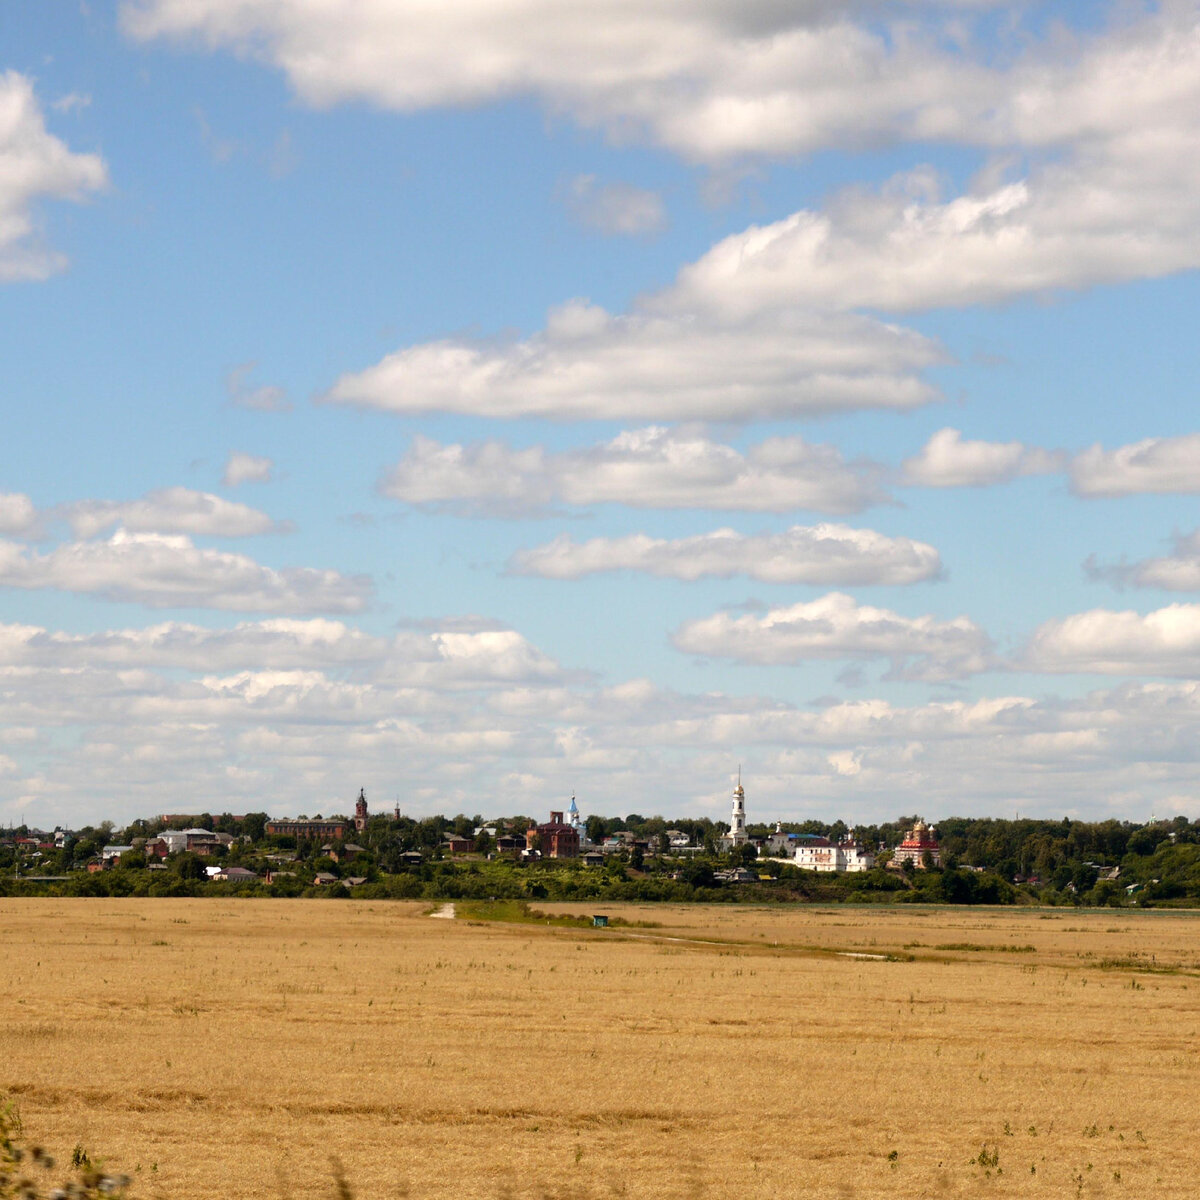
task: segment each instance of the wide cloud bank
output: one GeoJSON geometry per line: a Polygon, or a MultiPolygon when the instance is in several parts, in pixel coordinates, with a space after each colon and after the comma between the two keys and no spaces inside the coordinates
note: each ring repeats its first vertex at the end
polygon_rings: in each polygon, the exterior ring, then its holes
{"type": "Polygon", "coordinates": [[[650,811],[725,814],[735,762],[746,762],[752,814],[764,818],[815,815],[877,820],[916,807],[933,813],[994,812],[1019,804],[1020,812],[1096,816],[1178,808],[1200,780],[1200,683],[1125,684],[1070,700],[1007,695],[902,706],[878,698],[799,706],[751,695],[677,692],[637,679],[605,684],[565,669],[514,630],[478,620],[375,636],[331,620],[272,620],[209,628],[180,623],[79,635],[33,626],[0,626],[0,749],[7,761],[5,816],[77,823],[103,813],[119,820],[160,810],[162,794],[175,796],[174,806],[284,812],[345,810],[360,785],[384,807],[399,793],[404,811],[514,812],[536,810],[575,789],[586,812],[650,811]]]}

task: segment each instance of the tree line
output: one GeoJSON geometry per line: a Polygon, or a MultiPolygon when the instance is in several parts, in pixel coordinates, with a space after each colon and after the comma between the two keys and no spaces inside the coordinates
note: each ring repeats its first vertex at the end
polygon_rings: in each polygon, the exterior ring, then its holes
{"type": "MultiPolygon", "coordinates": [[[[1200,822],[1181,817],[1147,823],[1035,818],[948,817],[937,824],[942,860],[940,870],[900,872],[877,869],[857,876],[817,878],[786,863],[757,858],[752,846],[720,854],[717,841],[729,826],[710,819],[591,815],[586,821],[587,836],[598,844],[615,833],[632,833],[637,843],[606,859],[604,869],[586,872],[579,863],[557,861],[531,865],[487,860],[494,848],[485,827],[519,835],[533,822],[522,814],[486,823],[479,814],[414,818],[378,813],[349,838],[362,851],[331,857],[320,842],[266,835],[266,814],[197,814],[195,826],[231,834],[232,844],[214,856],[172,855],[166,871],[149,872],[145,854],[137,848],[124,854],[116,870],[90,875],[80,869],[107,844],[136,844],[161,832],[158,821],[139,819],[120,829],[108,821],[74,832],[57,850],[41,852],[36,874],[69,876],[54,889],[63,894],[177,895],[262,891],[263,884],[214,884],[207,879],[206,865],[242,865],[259,872],[283,856],[291,873],[273,884],[271,895],[311,894],[316,873],[367,880],[353,894],[451,899],[461,896],[524,898],[728,899],[755,891],[778,899],[921,899],[930,901],[1004,903],[1024,898],[1052,903],[1188,903],[1200,901],[1200,822]],[[670,854],[667,831],[682,831],[701,852],[683,860],[670,854]],[[452,862],[443,846],[450,835],[475,839],[475,855],[452,862]],[[730,888],[719,873],[736,866],[752,868],[756,880],[730,888]]],[[[888,822],[850,827],[841,821],[784,822],[783,831],[839,839],[848,835],[880,853],[881,866],[917,819],[909,814],[888,822]]],[[[24,891],[22,876],[34,873],[11,841],[29,830],[17,827],[0,847],[0,891],[24,891]]],[[[750,836],[764,838],[774,827],[750,825],[750,836]]],[[[345,894],[342,887],[319,894],[345,894]]]]}

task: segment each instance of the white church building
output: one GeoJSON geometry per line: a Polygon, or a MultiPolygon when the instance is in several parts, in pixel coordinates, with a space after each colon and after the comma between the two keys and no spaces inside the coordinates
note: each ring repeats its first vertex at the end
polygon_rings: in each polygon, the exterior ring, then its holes
{"type": "Polygon", "coordinates": [[[745,794],[741,781],[740,765],[738,771],[738,781],[733,792],[731,807],[730,829],[728,833],[721,836],[717,841],[718,848],[723,852],[727,852],[738,846],[746,844],[749,840],[746,828],[745,794]]]}
{"type": "MultiPolygon", "coordinates": [[[[781,823],[777,823],[775,831],[762,843],[761,852],[773,856],[786,856],[786,860],[803,869],[825,872],[864,872],[873,869],[875,862],[874,854],[850,835],[836,843],[822,836],[785,833],[781,823]]],[[[719,850],[726,853],[750,841],[746,827],[745,793],[741,781],[741,771],[739,765],[737,782],[732,795],[729,832],[716,839],[719,850]]]]}

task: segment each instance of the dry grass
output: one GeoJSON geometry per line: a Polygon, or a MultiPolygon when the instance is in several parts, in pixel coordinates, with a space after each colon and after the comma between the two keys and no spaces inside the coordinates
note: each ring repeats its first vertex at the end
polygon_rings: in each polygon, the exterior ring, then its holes
{"type": "Polygon", "coordinates": [[[1200,918],[1183,913],[1067,912],[839,908],[835,910],[607,906],[608,913],[661,922],[661,928],[601,930],[429,919],[420,903],[10,900],[0,902],[0,1087],[18,1098],[27,1127],[62,1156],[78,1142],[134,1176],[138,1197],[336,1197],[332,1159],[339,1159],[358,1200],[388,1197],[656,1197],[1195,1196],[1200,1190],[1197,1138],[1200,918]]]}

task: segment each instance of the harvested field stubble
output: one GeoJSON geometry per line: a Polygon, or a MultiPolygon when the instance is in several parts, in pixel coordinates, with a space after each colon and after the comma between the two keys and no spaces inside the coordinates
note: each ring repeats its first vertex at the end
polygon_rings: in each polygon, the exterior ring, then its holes
{"type": "Polygon", "coordinates": [[[470,919],[429,920],[427,905],[315,901],[13,900],[1,902],[0,1087],[18,1100],[27,1128],[61,1157],[77,1143],[134,1177],[134,1197],[326,1197],[336,1194],[331,1160],[340,1160],[357,1200],[387,1197],[1195,1196],[1200,1164],[1195,1128],[1200,987],[1200,919],[1187,913],[608,906],[609,914],[660,925],[603,930],[470,919]]]}

